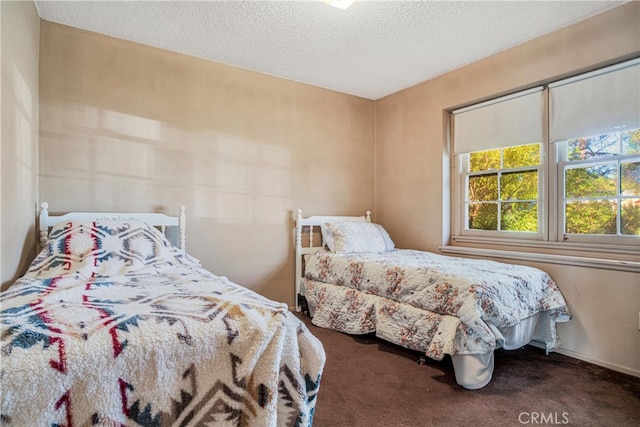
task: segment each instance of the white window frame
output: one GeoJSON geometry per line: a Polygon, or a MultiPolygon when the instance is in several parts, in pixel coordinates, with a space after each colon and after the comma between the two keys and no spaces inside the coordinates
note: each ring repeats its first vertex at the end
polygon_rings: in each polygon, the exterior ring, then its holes
{"type": "MultiPolygon", "coordinates": [[[[557,172],[559,179],[558,198],[558,202],[557,206],[563,210],[563,214],[558,217],[557,231],[557,235],[562,237],[562,241],[569,241],[579,243],[590,243],[629,245],[638,245],[639,236],[619,235],[600,235],[578,234],[566,234],[565,231],[566,216],[564,215],[565,191],[566,182],[564,177],[566,169],[579,168],[607,164],[615,164],[619,175],[621,164],[631,162],[640,162],[640,154],[622,154],[577,161],[571,161],[566,158],[566,142],[555,144],[557,148],[557,172]]],[[[604,198],[617,200],[617,231],[619,234],[620,229],[622,202],[625,197],[621,196],[620,185],[620,178],[619,176],[616,185],[617,195],[604,198]]],[[[636,198],[640,198],[639,194],[636,198]]]]}
{"type": "MultiPolygon", "coordinates": [[[[543,152],[543,145],[541,142],[540,147],[540,162],[538,165],[512,168],[506,168],[502,167],[503,156],[501,152],[501,168],[478,172],[470,172],[468,168],[469,164],[469,154],[457,154],[459,175],[458,177],[459,187],[459,194],[463,197],[457,200],[460,205],[459,213],[461,221],[458,224],[459,234],[462,235],[531,240],[542,240],[544,236],[544,213],[547,209],[543,204],[543,176],[545,168],[543,152]],[[538,215],[538,228],[537,232],[495,230],[488,230],[470,229],[466,228],[469,220],[467,207],[469,203],[468,188],[468,182],[470,177],[497,173],[498,181],[499,186],[501,174],[517,172],[526,172],[530,171],[536,171],[538,176],[538,194],[537,205],[538,215]]],[[[500,204],[508,201],[501,201],[499,193],[497,202],[498,206],[498,224],[500,223],[501,213],[500,204]]]]}

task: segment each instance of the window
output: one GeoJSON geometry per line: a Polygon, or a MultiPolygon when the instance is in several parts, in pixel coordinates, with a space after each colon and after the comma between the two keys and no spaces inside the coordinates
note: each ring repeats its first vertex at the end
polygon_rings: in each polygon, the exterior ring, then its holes
{"type": "Polygon", "coordinates": [[[640,58],[631,61],[454,111],[453,116],[454,192],[452,197],[454,238],[531,240],[612,245],[640,246],[640,58]]]}
{"type": "Polygon", "coordinates": [[[466,229],[473,230],[514,231],[523,232],[538,232],[539,228],[538,218],[539,190],[540,144],[530,144],[519,146],[470,153],[467,157],[465,187],[467,191],[465,203],[466,229]]]}
{"type": "Polygon", "coordinates": [[[559,144],[559,160],[558,165],[564,186],[562,194],[563,215],[564,221],[561,225],[561,233],[565,240],[587,240],[579,236],[602,236],[602,241],[609,236],[640,236],[640,130],[636,129],[631,131],[613,132],[591,137],[576,138],[559,144]]]}
{"type": "Polygon", "coordinates": [[[539,239],[543,230],[542,199],[544,178],[543,145],[543,88],[539,87],[470,107],[454,112],[455,138],[454,147],[460,173],[458,184],[460,214],[458,224],[461,231],[456,234],[501,237],[517,237],[531,239],[539,239]]]}

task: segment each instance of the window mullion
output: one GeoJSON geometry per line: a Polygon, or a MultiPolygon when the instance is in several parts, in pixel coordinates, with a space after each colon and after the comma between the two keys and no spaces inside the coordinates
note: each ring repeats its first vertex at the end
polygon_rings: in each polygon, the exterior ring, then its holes
{"type": "Polygon", "coordinates": [[[542,108],[543,120],[543,134],[541,161],[542,161],[542,172],[539,183],[539,200],[541,215],[541,232],[543,240],[554,242],[558,241],[559,204],[560,205],[558,186],[559,185],[558,172],[556,165],[559,159],[556,145],[550,143],[550,123],[549,90],[546,86],[543,91],[543,104],[542,108]]]}
{"type": "Polygon", "coordinates": [[[497,207],[497,231],[501,231],[502,229],[501,219],[502,215],[501,216],[502,206],[502,177],[503,159],[503,155],[502,150],[500,156],[501,156],[500,165],[501,169],[497,173],[497,182],[498,190],[496,203],[497,207]]]}
{"type": "Polygon", "coordinates": [[[622,141],[622,137],[621,133],[618,133],[618,150],[619,154],[617,157],[617,172],[616,170],[617,178],[616,182],[617,198],[617,217],[616,221],[617,229],[617,235],[621,237],[622,233],[622,189],[622,169],[621,156],[623,152],[622,141]]]}

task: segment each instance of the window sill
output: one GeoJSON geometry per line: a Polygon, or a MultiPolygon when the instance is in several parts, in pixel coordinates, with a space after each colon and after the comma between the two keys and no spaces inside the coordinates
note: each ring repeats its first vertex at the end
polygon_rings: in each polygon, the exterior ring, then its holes
{"type": "Polygon", "coordinates": [[[461,246],[453,246],[447,245],[438,247],[441,253],[452,255],[462,255],[506,259],[557,264],[602,269],[640,273],[640,262],[628,260],[587,257],[571,255],[564,255],[535,252],[517,251],[461,246]]]}
{"type": "Polygon", "coordinates": [[[500,246],[519,247],[523,247],[525,252],[533,251],[546,250],[580,252],[590,252],[600,254],[608,254],[607,258],[614,257],[612,258],[629,256],[636,257],[640,254],[640,238],[637,245],[608,244],[598,243],[588,243],[571,241],[557,242],[553,242],[528,239],[504,238],[481,236],[453,235],[451,241],[464,244],[480,244],[500,246]]]}

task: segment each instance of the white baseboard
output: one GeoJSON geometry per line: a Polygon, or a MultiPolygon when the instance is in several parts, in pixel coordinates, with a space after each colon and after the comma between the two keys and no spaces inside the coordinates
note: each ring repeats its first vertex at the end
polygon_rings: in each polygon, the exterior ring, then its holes
{"type": "MultiPolygon", "coordinates": [[[[561,348],[554,350],[554,352],[570,357],[590,363],[610,369],[619,372],[640,378],[640,370],[631,369],[627,367],[614,364],[604,361],[587,356],[586,355],[569,350],[561,348]]],[[[528,344],[540,348],[545,349],[545,345],[542,343],[536,341],[532,341],[528,344]]]]}

